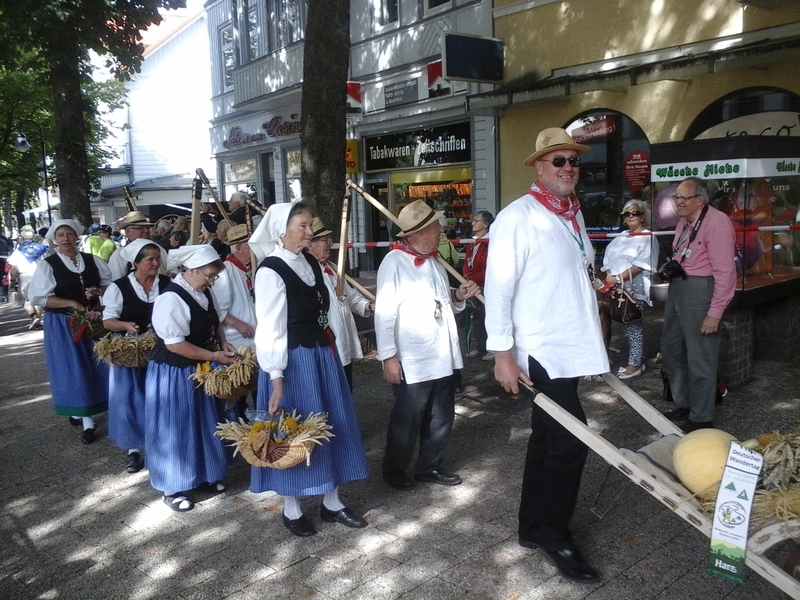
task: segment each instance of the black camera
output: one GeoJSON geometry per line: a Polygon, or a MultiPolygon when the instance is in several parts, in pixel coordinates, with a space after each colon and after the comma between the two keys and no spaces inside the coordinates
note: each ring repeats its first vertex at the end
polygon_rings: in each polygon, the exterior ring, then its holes
{"type": "Polygon", "coordinates": [[[667,282],[677,277],[682,276],[685,274],[680,262],[674,259],[671,259],[664,264],[658,272],[659,277],[662,281],[667,282]]]}

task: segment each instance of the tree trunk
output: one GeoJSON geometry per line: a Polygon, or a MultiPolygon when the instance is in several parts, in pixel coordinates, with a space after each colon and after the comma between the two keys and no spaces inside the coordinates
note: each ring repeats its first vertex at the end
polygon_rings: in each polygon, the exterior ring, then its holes
{"type": "Polygon", "coordinates": [[[54,97],[55,143],[55,169],[59,192],[61,218],[73,218],[87,227],[91,222],[91,211],[89,201],[90,183],[86,145],[85,99],[81,86],[82,77],[81,68],[85,57],[78,44],[74,27],[67,21],[52,28],[49,49],[50,76],[54,97]]]}
{"type": "Polygon", "coordinates": [[[314,206],[317,214],[331,230],[338,232],[341,219],[341,207],[345,189],[346,89],[348,75],[350,38],[350,0],[308,0],[307,24],[305,34],[304,61],[301,114],[301,147],[302,155],[301,182],[303,199],[314,206]]]}

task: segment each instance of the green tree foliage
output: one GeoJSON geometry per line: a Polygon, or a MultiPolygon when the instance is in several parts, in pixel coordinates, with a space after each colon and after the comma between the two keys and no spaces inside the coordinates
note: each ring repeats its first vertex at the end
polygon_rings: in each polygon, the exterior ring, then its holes
{"type": "Polygon", "coordinates": [[[158,10],[185,7],[185,0],[30,0],[23,2],[12,1],[0,3],[0,64],[19,64],[17,57],[23,53],[29,57],[28,67],[44,74],[52,102],[54,133],[53,143],[56,175],[60,191],[62,217],[75,218],[87,225],[91,221],[89,199],[91,184],[91,162],[89,158],[88,143],[97,106],[93,98],[85,92],[90,84],[89,50],[94,50],[98,54],[107,58],[107,67],[122,80],[140,69],[143,49],[140,31],[162,20],[158,10]]]}
{"type": "Polygon", "coordinates": [[[332,230],[338,231],[345,188],[346,88],[348,72],[350,44],[349,32],[350,22],[350,0],[308,0],[307,24],[305,35],[301,120],[301,185],[304,199],[314,205],[317,213],[332,230]]]}

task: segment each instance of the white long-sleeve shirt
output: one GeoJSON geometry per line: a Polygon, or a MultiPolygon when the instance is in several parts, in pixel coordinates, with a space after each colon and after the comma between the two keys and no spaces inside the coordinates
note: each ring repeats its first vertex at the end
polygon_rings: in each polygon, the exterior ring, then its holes
{"type": "Polygon", "coordinates": [[[501,210],[492,226],[492,237],[487,262],[487,273],[484,290],[487,301],[486,309],[487,349],[494,351],[512,350],[518,365],[528,374],[528,355],[538,361],[552,378],[574,377],[604,373],[610,369],[600,327],[596,297],[587,274],[588,263],[593,265],[594,255],[581,212],[576,216],[581,233],[579,238],[569,222],[546,208],[530,195],[526,194],[501,210]]]}
{"type": "MultiPolygon", "coordinates": [[[[272,379],[282,377],[288,363],[288,316],[286,286],[281,277],[274,270],[265,267],[257,269],[255,278],[256,314],[257,323],[255,341],[257,360],[262,370],[268,373],[272,379]]],[[[315,282],[314,274],[310,265],[302,254],[296,254],[277,246],[270,254],[283,260],[307,285],[312,286],[315,282]]]]}
{"type": "MultiPolygon", "coordinates": [[[[56,283],[52,267],[46,260],[40,260],[29,289],[28,296],[33,305],[43,306],[46,298],[54,294],[56,283]]],[[[112,280],[108,265],[102,259],[89,254],[97,267],[100,277],[100,287],[108,286],[112,280]]],[[[57,252],[56,255],[72,273],[83,273],[85,266],[83,255],[78,253],[76,266],[69,257],[57,252]]]]}
{"type": "Polygon", "coordinates": [[[329,325],[335,335],[337,350],[343,365],[348,365],[354,360],[364,358],[353,313],[365,317],[370,314],[369,307],[370,301],[345,282],[343,288],[344,299],[340,300],[336,294],[337,277],[336,272],[336,265],[332,263],[319,264],[323,272],[323,278],[330,297],[331,305],[328,313],[329,319],[329,325]],[[325,272],[326,265],[330,273],[325,272]]]}
{"type": "Polygon", "coordinates": [[[378,350],[378,359],[383,361],[396,356],[401,363],[406,383],[411,384],[438,379],[452,375],[454,369],[462,368],[463,364],[454,312],[462,312],[465,302],[451,302],[451,291],[445,269],[433,259],[427,259],[422,266],[414,266],[414,256],[400,250],[393,250],[383,260],[378,271],[375,310],[375,327],[378,350]],[[440,304],[441,316],[437,318],[435,314],[437,299],[440,304]]]}
{"type": "MultiPolygon", "coordinates": [[[[219,273],[219,277],[212,288],[215,304],[221,323],[229,314],[249,325],[255,330],[256,326],[256,320],[255,307],[250,292],[247,287],[247,275],[231,262],[225,262],[225,268],[219,273]]],[[[223,323],[222,326],[226,341],[233,345],[236,350],[243,346],[248,346],[251,350],[255,349],[254,338],[245,338],[234,326],[223,323]]]]}

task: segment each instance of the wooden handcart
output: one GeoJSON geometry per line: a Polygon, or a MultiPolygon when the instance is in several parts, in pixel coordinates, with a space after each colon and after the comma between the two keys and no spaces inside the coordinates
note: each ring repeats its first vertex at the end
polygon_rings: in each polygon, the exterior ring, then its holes
{"type": "MultiPolygon", "coordinates": [[[[528,389],[534,396],[534,402],[612,466],[706,536],[710,538],[712,527],[712,517],[704,511],[699,502],[679,481],[668,472],[671,468],[671,447],[684,434],[678,427],[611,373],[606,373],[601,377],[620,397],[662,435],[661,439],[637,451],[617,447],[559,406],[544,394],[528,389]],[[653,455],[667,455],[668,464],[661,463],[663,468],[655,465],[653,455]],[[662,446],[658,451],[648,453],[648,448],[658,444],[662,446]]],[[[752,569],[791,598],[800,599],[800,581],[794,578],[765,556],[765,552],[777,543],[790,539],[800,539],[800,518],[789,521],[775,521],[756,531],[751,531],[747,546],[746,564],[752,569]]]]}

